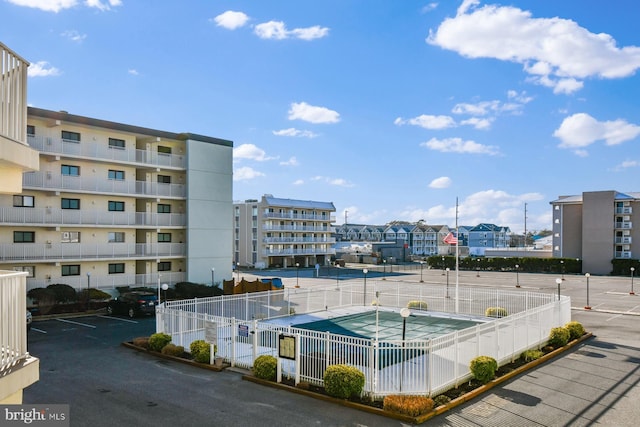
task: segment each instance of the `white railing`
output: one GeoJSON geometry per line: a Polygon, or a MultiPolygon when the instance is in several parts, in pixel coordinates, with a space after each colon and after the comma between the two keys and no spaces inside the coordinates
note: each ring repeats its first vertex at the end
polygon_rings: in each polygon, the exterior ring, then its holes
{"type": "Polygon", "coordinates": [[[27,69],[30,64],[2,43],[0,41],[0,137],[5,137],[9,139],[25,145],[26,139],[27,107],[27,69]]]}
{"type": "Polygon", "coordinates": [[[186,255],[185,245],[181,243],[108,243],[100,244],[78,243],[22,243],[18,244],[0,244],[0,261],[6,262],[11,261],[38,260],[60,261],[67,260],[124,258],[165,257],[178,256],[182,257],[186,255]]]}
{"type": "MultiPolygon", "coordinates": [[[[114,290],[118,287],[128,286],[133,287],[148,287],[157,289],[158,283],[174,286],[175,284],[186,280],[186,272],[167,272],[142,274],[114,274],[102,275],[92,274],[89,287],[107,291],[114,290]]],[[[86,289],[88,285],[87,277],[83,274],[75,276],[49,276],[45,278],[27,278],[27,291],[36,288],[45,288],[50,285],[55,284],[66,284],[78,290],[86,289]]]]}
{"type": "Polygon", "coordinates": [[[281,213],[277,212],[264,212],[263,215],[264,218],[287,219],[304,220],[327,221],[331,222],[335,222],[335,215],[325,215],[309,213],[310,214],[295,214],[292,212],[285,212],[281,213]]]}
{"type": "Polygon", "coordinates": [[[47,153],[67,155],[106,160],[114,162],[133,163],[141,163],[146,165],[170,167],[184,169],[186,166],[186,161],[182,155],[176,155],[154,152],[155,151],[115,147],[108,146],[108,142],[105,137],[105,141],[77,142],[66,141],[59,138],[48,136],[38,136],[30,135],[27,139],[29,146],[43,153],[47,153]]]}
{"type": "Polygon", "coordinates": [[[335,232],[335,227],[310,226],[303,226],[299,224],[289,225],[273,225],[263,224],[263,230],[290,231],[298,231],[302,232],[307,231],[323,232],[327,232],[331,233],[335,232]]]}
{"type": "Polygon", "coordinates": [[[91,226],[102,225],[137,226],[166,227],[186,225],[186,214],[162,213],[130,212],[122,212],[91,210],[79,210],[46,208],[5,207],[0,209],[0,224],[61,225],[72,226],[87,225],[91,226]]]}
{"type": "Polygon", "coordinates": [[[12,366],[19,361],[28,357],[27,346],[26,313],[26,272],[22,272],[0,271],[0,378],[12,366]]]}
{"type": "Polygon", "coordinates": [[[331,248],[323,249],[317,248],[313,249],[309,248],[307,249],[280,249],[264,250],[263,253],[264,256],[269,256],[292,255],[303,255],[326,254],[334,254],[336,253],[335,249],[331,248]]]}
{"type": "Polygon", "coordinates": [[[615,258],[618,259],[631,259],[632,257],[632,252],[630,251],[616,251],[615,254],[615,258]]]}
{"type": "Polygon", "coordinates": [[[170,184],[147,181],[117,180],[102,179],[96,176],[69,176],[47,171],[40,172],[28,172],[23,174],[23,188],[45,188],[54,190],[67,191],[71,190],[113,194],[134,195],[145,195],[157,197],[171,197],[184,198],[186,195],[186,187],[182,184],[170,184]]]}
{"type": "Polygon", "coordinates": [[[335,238],[319,237],[265,237],[263,240],[264,243],[331,243],[331,244],[335,243],[335,238]]]}
{"type": "Polygon", "coordinates": [[[324,372],[329,365],[339,363],[355,366],[365,374],[365,394],[378,398],[391,394],[436,395],[471,378],[469,363],[475,356],[486,355],[495,358],[500,365],[516,359],[525,350],[542,346],[548,339],[550,329],[570,322],[570,298],[563,296],[558,300],[555,295],[494,289],[459,288],[457,302],[453,295],[448,299],[442,286],[409,286],[405,283],[383,284],[378,282],[367,292],[358,285],[342,285],[338,288],[312,289],[294,289],[165,303],[157,308],[156,331],[170,334],[174,342],[188,349],[191,341],[204,338],[205,322],[214,322],[217,328],[217,354],[235,366],[251,368],[256,357],[263,354],[278,356],[278,334],[285,333],[295,337],[298,370],[294,361],[282,360],[283,372],[298,383],[302,381],[322,385],[324,372]],[[318,313],[339,309],[369,311],[376,291],[380,308],[395,311],[414,300],[426,302],[430,311],[483,318],[487,307],[504,307],[510,315],[500,319],[485,318],[475,326],[430,339],[419,340],[380,340],[345,336],[288,326],[289,314],[318,313]],[[261,319],[275,319],[270,324],[261,319]]]}
{"type": "Polygon", "coordinates": [[[632,237],[630,236],[624,236],[622,237],[616,237],[615,239],[615,243],[618,244],[631,244],[632,242],[632,237]]]}

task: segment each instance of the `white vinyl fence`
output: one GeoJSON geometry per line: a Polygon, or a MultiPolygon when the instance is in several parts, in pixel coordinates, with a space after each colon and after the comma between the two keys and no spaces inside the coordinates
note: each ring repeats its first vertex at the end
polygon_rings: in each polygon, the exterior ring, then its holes
{"type": "Polygon", "coordinates": [[[358,285],[341,284],[338,288],[298,288],[238,295],[168,302],[157,307],[157,331],[172,335],[172,342],[188,349],[192,341],[205,338],[205,326],[215,327],[217,354],[233,366],[250,369],[258,355],[279,356],[278,344],[282,334],[296,341],[294,360],[279,358],[283,375],[294,378],[296,383],[303,382],[322,385],[324,372],[331,364],[346,364],[358,368],[366,377],[364,393],[376,400],[390,394],[402,394],[434,396],[471,378],[469,364],[472,359],[480,355],[491,356],[501,365],[517,359],[524,350],[541,347],[547,342],[550,329],[570,322],[570,297],[549,294],[469,287],[459,287],[457,304],[454,289],[445,290],[440,286],[377,282],[368,293],[358,285]],[[378,304],[386,310],[399,310],[412,301],[426,302],[429,311],[468,316],[484,316],[487,307],[501,307],[507,309],[508,317],[488,320],[475,326],[434,338],[421,340],[380,340],[313,331],[292,326],[293,315],[348,312],[376,310],[371,304],[377,298],[378,304]]]}

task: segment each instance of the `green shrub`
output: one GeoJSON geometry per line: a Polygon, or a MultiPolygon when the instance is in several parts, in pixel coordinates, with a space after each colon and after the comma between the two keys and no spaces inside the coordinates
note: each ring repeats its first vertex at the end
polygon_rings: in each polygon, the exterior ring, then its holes
{"type": "Polygon", "coordinates": [[[277,360],[274,356],[268,355],[261,355],[254,361],[253,372],[256,377],[262,379],[270,381],[274,381],[276,379],[277,371],[277,360]]]}
{"type": "Polygon", "coordinates": [[[563,347],[569,342],[570,334],[569,330],[564,327],[556,327],[551,329],[549,337],[548,344],[549,345],[555,348],[563,347]]]}
{"type": "Polygon", "coordinates": [[[149,349],[149,337],[137,337],[132,340],[133,345],[147,349],[149,349]]]}
{"type": "Polygon", "coordinates": [[[52,284],[46,287],[54,293],[56,302],[61,303],[73,302],[77,301],[77,295],[76,290],[72,287],[66,284],[52,284]]]}
{"type": "Polygon", "coordinates": [[[487,383],[495,377],[495,373],[498,367],[496,360],[494,358],[487,356],[479,356],[470,361],[470,370],[473,374],[474,378],[483,383],[487,383]]]}
{"type": "Polygon", "coordinates": [[[38,302],[40,304],[44,304],[53,305],[56,299],[56,295],[54,290],[46,288],[33,288],[27,292],[27,296],[38,302]]]}
{"type": "Polygon", "coordinates": [[[505,317],[508,315],[506,309],[501,307],[488,307],[485,311],[485,316],[488,317],[493,317],[498,318],[505,317]]]}
{"type": "Polygon", "coordinates": [[[178,357],[182,356],[184,352],[184,347],[182,346],[178,346],[172,343],[169,343],[162,348],[161,353],[167,355],[178,357]]]}
{"type": "Polygon", "coordinates": [[[167,334],[163,333],[153,333],[149,338],[149,349],[153,351],[160,352],[165,346],[171,342],[171,336],[167,334]]]}
{"type": "Polygon", "coordinates": [[[364,374],[355,367],[342,364],[337,365],[330,365],[325,372],[324,377],[324,381],[325,391],[331,396],[344,399],[348,399],[352,396],[359,396],[364,388],[365,378],[364,374]]]}
{"type": "Polygon", "coordinates": [[[190,345],[190,351],[193,358],[196,362],[201,363],[205,363],[210,364],[210,344],[203,340],[194,340],[190,345]]]}
{"type": "Polygon", "coordinates": [[[176,284],[174,289],[175,293],[175,297],[178,299],[188,299],[204,297],[219,296],[223,294],[223,290],[218,287],[214,287],[206,285],[189,282],[180,282],[176,284]]]}
{"type": "Polygon", "coordinates": [[[570,340],[574,340],[579,338],[583,335],[585,334],[585,330],[583,326],[580,322],[574,321],[572,321],[567,323],[564,327],[569,331],[570,336],[570,340]]]}
{"type": "Polygon", "coordinates": [[[412,300],[407,303],[407,308],[412,309],[423,310],[427,310],[427,303],[423,301],[416,300],[412,300]]]}
{"type": "Polygon", "coordinates": [[[429,397],[421,396],[391,395],[384,397],[383,404],[383,408],[384,410],[400,414],[415,417],[431,412],[434,408],[434,400],[429,397]]]}
{"type": "Polygon", "coordinates": [[[520,358],[525,362],[530,362],[534,360],[536,360],[543,356],[544,354],[542,351],[538,350],[526,350],[521,354],[520,358]]]}
{"type": "Polygon", "coordinates": [[[434,399],[435,407],[446,405],[450,403],[451,402],[451,398],[445,395],[442,394],[437,396],[434,399]]]}

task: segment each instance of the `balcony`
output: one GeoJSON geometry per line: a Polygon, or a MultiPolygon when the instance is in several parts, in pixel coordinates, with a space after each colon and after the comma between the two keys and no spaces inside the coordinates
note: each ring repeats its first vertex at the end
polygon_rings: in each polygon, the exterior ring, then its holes
{"type": "Polygon", "coordinates": [[[284,213],[276,212],[263,212],[263,218],[283,219],[300,220],[324,221],[335,222],[335,215],[323,215],[315,213],[301,214],[295,214],[292,212],[282,212],[284,213]]]}
{"type": "Polygon", "coordinates": [[[94,176],[69,176],[47,171],[45,172],[31,172],[23,174],[23,187],[33,189],[44,189],[52,191],[62,191],[93,192],[107,194],[116,194],[138,196],[186,198],[186,187],[182,184],[169,184],[146,181],[112,180],[101,178],[94,176]]]}
{"type": "Polygon", "coordinates": [[[632,207],[630,206],[624,206],[622,207],[616,207],[615,212],[617,214],[632,214],[632,207]]]}
{"type": "Polygon", "coordinates": [[[43,244],[31,243],[23,243],[19,244],[0,244],[0,262],[34,261],[63,262],[87,260],[141,258],[180,257],[186,256],[185,244],[181,243],[116,243],[94,244],[72,243],[47,243],[43,244]]]}
{"type": "Polygon", "coordinates": [[[140,164],[153,167],[166,167],[186,169],[186,161],[182,155],[165,154],[147,150],[113,147],[107,146],[107,141],[101,142],[74,142],[46,136],[36,136],[30,135],[27,139],[29,146],[43,153],[49,153],[54,155],[71,156],[96,159],[101,161],[118,162],[133,164],[140,164]]]}
{"type": "Polygon", "coordinates": [[[52,226],[119,226],[182,227],[186,226],[186,214],[172,214],[137,212],[133,213],[90,210],[79,210],[44,208],[28,208],[18,207],[16,208],[0,208],[0,224],[7,225],[29,225],[52,226]]]}
{"type": "MultiPolygon", "coordinates": [[[[160,272],[160,278],[157,273],[137,274],[123,274],[91,275],[91,288],[106,290],[114,290],[118,287],[124,286],[157,288],[159,277],[161,283],[171,285],[181,282],[186,280],[186,272],[177,272],[168,271],[164,272],[160,272]]],[[[27,278],[27,291],[36,288],[45,288],[52,284],[66,284],[72,287],[80,290],[86,288],[88,284],[86,275],[79,275],[75,276],[53,276],[45,278],[27,278]]]]}
{"type": "Polygon", "coordinates": [[[22,390],[39,380],[39,360],[30,356],[27,350],[26,307],[26,273],[22,272],[0,271],[0,404],[22,404],[22,390]]]}
{"type": "Polygon", "coordinates": [[[615,254],[615,258],[618,259],[631,259],[632,257],[632,252],[630,251],[616,251],[615,254]]]}
{"type": "Polygon", "coordinates": [[[337,240],[334,238],[316,238],[304,237],[306,238],[298,237],[267,237],[263,239],[263,242],[268,244],[275,243],[306,243],[310,244],[319,243],[325,243],[334,244],[337,240]]]}
{"type": "Polygon", "coordinates": [[[632,237],[630,236],[623,236],[621,237],[616,237],[615,239],[615,243],[618,244],[631,244],[632,242],[632,237]]]}
{"type": "Polygon", "coordinates": [[[331,233],[335,233],[335,227],[328,227],[316,226],[318,227],[310,226],[302,226],[298,224],[290,225],[268,225],[263,225],[263,230],[268,231],[298,231],[302,232],[306,231],[319,232],[331,233]]]}
{"type": "Polygon", "coordinates": [[[267,250],[263,251],[263,256],[272,256],[295,255],[320,255],[335,254],[335,249],[331,248],[323,249],[292,249],[286,248],[284,249],[277,249],[267,250]]]}
{"type": "Polygon", "coordinates": [[[632,227],[632,222],[630,221],[619,221],[615,222],[615,228],[618,229],[631,229],[632,227]]]}

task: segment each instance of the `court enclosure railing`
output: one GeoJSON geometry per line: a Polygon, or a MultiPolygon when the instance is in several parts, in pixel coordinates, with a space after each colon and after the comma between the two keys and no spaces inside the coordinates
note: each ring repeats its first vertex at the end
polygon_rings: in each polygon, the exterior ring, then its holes
{"type": "Polygon", "coordinates": [[[173,344],[184,346],[188,352],[191,341],[207,338],[214,341],[217,357],[221,357],[232,366],[251,369],[256,358],[262,355],[277,356],[282,375],[294,379],[296,384],[303,382],[322,386],[324,373],[329,364],[346,364],[358,368],[365,376],[364,394],[376,400],[392,394],[435,396],[470,379],[469,362],[477,356],[491,356],[501,365],[516,360],[523,351],[544,346],[553,327],[562,326],[571,320],[570,297],[534,292],[470,287],[448,288],[436,285],[371,280],[368,292],[361,284],[341,284],[335,287],[315,288],[289,288],[277,291],[166,302],[157,307],[156,330],[171,335],[173,344]],[[365,311],[380,309],[397,311],[416,301],[426,303],[429,312],[436,312],[440,315],[469,316],[483,319],[477,325],[436,337],[412,340],[364,338],[310,330],[295,327],[294,315],[306,315],[354,310],[365,311]],[[500,318],[485,318],[485,312],[488,307],[500,307],[506,309],[508,316],[500,318]],[[284,358],[279,345],[283,336],[289,344],[289,358],[284,358]]]}

